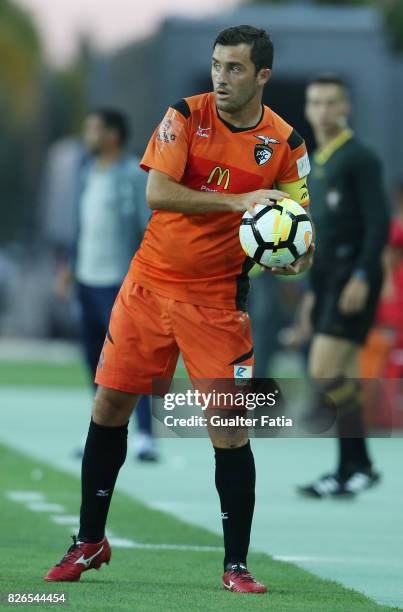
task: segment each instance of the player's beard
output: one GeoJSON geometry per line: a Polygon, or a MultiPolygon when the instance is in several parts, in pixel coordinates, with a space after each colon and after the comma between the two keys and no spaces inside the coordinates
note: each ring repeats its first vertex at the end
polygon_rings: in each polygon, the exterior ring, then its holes
{"type": "Polygon", "coordinates": [[[228,101],[218,101],[216,97],[216,105],[218,109],[224,112],[231,114],[236,114],[242,111],[256,95],[257,88],[255,86],[254,88],[245,92],[240,92],[234,95],[233,99],[230,98],[228,101]]]}

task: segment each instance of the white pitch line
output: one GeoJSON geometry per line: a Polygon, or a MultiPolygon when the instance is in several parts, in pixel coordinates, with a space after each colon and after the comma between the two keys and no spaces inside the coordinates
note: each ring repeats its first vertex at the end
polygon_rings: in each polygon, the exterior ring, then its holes
{"type": "Polygon", "coordinates": [[[222,547],[210,546],[186,545],[172,544],[156,544],[142,543],[131,540],[112,537],[109,540],[111,546],[126,548],[149,550],[173,550],[182,551],[205,552],[222,552],[222,547]]]}
{"type": "Polygon", "coordinates": [[[50,520],[55,523],[61,525],[65,525],[78,526],[79,524],[79,516],[77,515],[55,515],[50,517],[50,520]]]}
{"type": "Polygon", "coordinates": [[[222,551],[222,547],[190,545],[168,544],[154,544],[137,542],[133,540],[115,537],[115,536],[108,535],[109,543],[113,546],[119,548],[125,548],[149,550],[174,550],[183,551],[206,552],[218,552],[222,551]]]}
{"type": "Polygon", "coordinates": [[[50,512],[61,513],[66,511],[64,506],[56,503],[38,502],[30,502],[27,504],[27,508],[32,511],[39,512],[50,512]]]}
{"type": "Polygon", "coordinates": [[[38,502],[44,500],[44,496],[42,493],[35,491],[29,491],[11,490],[5,492],[5,496],[9,499],[16,502],[38,502]]]}
{"type": "Polygon", "coordinates": [[[324,557],[293,555],[273,555],[273,559],[275,560],[294,563],[304,562],[309,563],[334,563],[332,562],[341,563],[345,563],[347,559],[340,558],[324,557]]]}
{"type": "Polygon", "coordinates": [[[135,548],[147,549],[156,550],[174,550],[183,551],[206,552],[222,552],[223,548],[222,547],[212,546],[185,545],[167,544],[149,544],[135,543],[135,548]]]}
{"type": "MultiPolygon", "coordinates": [[[[223,547],[213,546],[190,545],[170,544],[158,544],[142,543],[127,539],[114,536],[110,530],[107,533],[110,544],[117,548],[126,548],[158,551],[163,550],[189,551],[196,552],[221,552],[223,547]]],[[[32,511],[61,513],[65,512],[65,507],[59,504],[44,502],[44,495],[38,492],[18,491],[7,491],[6,496],[15,501],[27,502],[27,508],[32,511]]],[[[76,515],[56,514],[49,517],[51,521],[59,525],[78,526],[80,518],[76,515]]]]}
{"type": "Polygon", "coordinates": [[[135,542],[129,539],[126,539],[112,536],[108,535],[108,540],[111,546],[118,548],[135,548],[135,542]]]}

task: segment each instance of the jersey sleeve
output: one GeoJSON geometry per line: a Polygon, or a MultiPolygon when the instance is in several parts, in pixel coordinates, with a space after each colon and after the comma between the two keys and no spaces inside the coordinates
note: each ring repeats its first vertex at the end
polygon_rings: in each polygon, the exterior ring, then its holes
{"type": "Polygon", "coordinates": [[[309,205],[309,196],[306,178],[310,171],[310,163],[304,140],[294,128],[287,140],[286,147],[286,155],[276,180],[278,188],[288,192],[293,199],[305,206],[309,205]]]}
{"type": "Polygon", "coordinates": [[[189,142],[189,124],[190,110],[185,100],[180,101],[168,109],[163,119],[152,135],[140,164],[141,168],[147,171],[154,169],[162,172],[168,175],[178,182],[182,179],[187,162],[189,142]]]}
{"type": "Polygon", "coordinates": [[[307,181],[307,177],[305,177],[289,183],[276,183],[276,185],[280,190],[288,193],[291,199],[295,201],[305,208],[310,205],[310,200],[309,191],[307,181]]]}

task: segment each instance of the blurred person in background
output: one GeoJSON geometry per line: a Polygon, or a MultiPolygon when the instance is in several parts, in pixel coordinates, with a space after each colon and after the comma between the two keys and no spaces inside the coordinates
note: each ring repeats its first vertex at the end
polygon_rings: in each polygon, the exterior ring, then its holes
{"type": "MultiPolygon", "coordinates": [[[[65,264],[59,268],[57,290],[59,296],[64,296],[74,278],[80,310],[81,337],[87,364],[93,381],[104,340],[107,334],[111,310],[130,263],[133,253],[139,246],[149,218],[149,210],[145,200],[146,181],[143,173],[138,167],[138,159],[126,154],[125,149],[129,134],[129,127],[125,116],[117,110],[106,108],[92,111],[87,116],[84,123],[83,137],[89,156],[83,161],[79,178],[79,186],[75,214],[75,242],[73,250],[73,265],[65,264]]],[[[137,412],[139,434],[134,445],[134,452],[140,460],[155,461],[157,457],[151,426],[151,414],[148,396],[142,396],[137,412]]],[[[77,455],[82,455],[83,449],[77,449],[77,455]]]]}
{"type": "Polygon", "coordinates": [[[308,286],[306,274],[290,279],[283,279],[279,276],[264,274],[255,267],[250,274],[252,291],[251,292],[249,311],[253,323],[254,337],[255,368],[254,372],[255,378],[303,376],[306,369],[308,344],[306,330],[294,324],[295,319],[299,316],[300,305],[304,302],[304,296],[308,286]],[[296,336],[302,335],[302,343],[296,336]]]}
{"type": "Polygon", "coordinates": [[[255,364],[254,374],[256,378],[264,378],[270,376],[276,365],[276,358],[282,347],[282,338],[279,331],[292,322],[294,311],[294,304],[298,302],[301,291],[301,284],[299,280],[292,283],[282,280],[271,274],[263,274],[253,269],[250,274],[252,287],[250,301],[249,312],[253,323],[255,364]]]}
{"type": "Polygon", "coordinates": [[[313,335],[309,353],[309,373],[320,389],[318,405],[313,408],[313,414],[329,415],[333,421],[336,410],[339,450],[339,462],[336,471],[325,475],[310,484],[298,488],[300,493],[315,498],[356,494],[379,482],[379,474],[373,469],[365,438],[362,417],[362,395],[358,381],[358,357],[374,319],[382,284],[382,253],[387,240],[389,215],[380,162],[375,152],[363,145],[348,127],[350,104],[347,87],[341,78],[331,75],[325,75],[310,81],[306,93],[306,116],[313,129],[318,148],[313,157],[313,167],[309,183],[312,202],[312,216],[316,227],[317,245],[316,256],[310,274],[311,289],[306,295],[300,310],[300,329],[299,340],[312,329],[313,335]]]}
{"type": "Polygon", "coordinates": [[[393,333],[393,345],[403,347],[403,182],[397,186],[394,199],[395,205],[395,211],[390,228],[388,244],[384,254],[384,262],[385,280],[382,295],[377,314],[377,324],[389,328],[393,333]]]}
{"type": "Polygon", "coordinates": [[[384,282],[381,297],[376,316],[375,324],[370,333],[360,359],[360,372],[362,377],[366,379],[385,379],[384,384],[377,387],[369,386],[365,394],[365,412],[366,420],[376,428],[391,430],[403,427],[403,415],[400,408],[403,395],[403,241],[403,183],[400,183],[394,191],[394,215],[391,222],[388,243],[383,256],[384,282]]]}

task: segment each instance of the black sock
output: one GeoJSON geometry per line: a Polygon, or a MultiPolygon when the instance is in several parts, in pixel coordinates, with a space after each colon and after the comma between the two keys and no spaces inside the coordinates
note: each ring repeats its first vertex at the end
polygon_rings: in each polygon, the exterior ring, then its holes
{"type": "Polygon", "coordinates": [[[357,381],[340,379],[344,387],[344,401],[338,403],[337,410],[337,422],[339,446],[339,460],[338,473],[341,478],[346,479],[354,472],[360,470],[366,470],[371,468],[371,463],[366,446],[365,433],[365,428],[362,413],[362,392],[357,381]]]}
{"type": "Polygon", "coordinates": [[[251,527],[255,501],[255,464],[249,440],[246,445],[238,448],[215,448],[216,471],[215,476],[216,487],[220,497],[225,550],[224,569],[230,563],[245,563],[249,547],[251,527]]]}
{"type": "Polygon", "coordinates": [[[78,540],[88,542],[99,542],[104,536],[107,517],[112,496],[118,473],[126,458],[128,425],[117,427],[102,426],[95,423],[91,420],[84,452],[82,464],[82,500],[80,512],[80,527],[78,540]]]}
{"type": "Polygon", "coordinates": [[[371,469],[372,465],[368,452],[365,438],[347,438],[339,437],[339,458],[338,475],[343,479],[348,479],[355,471],[367,471],[371,469]]]}

